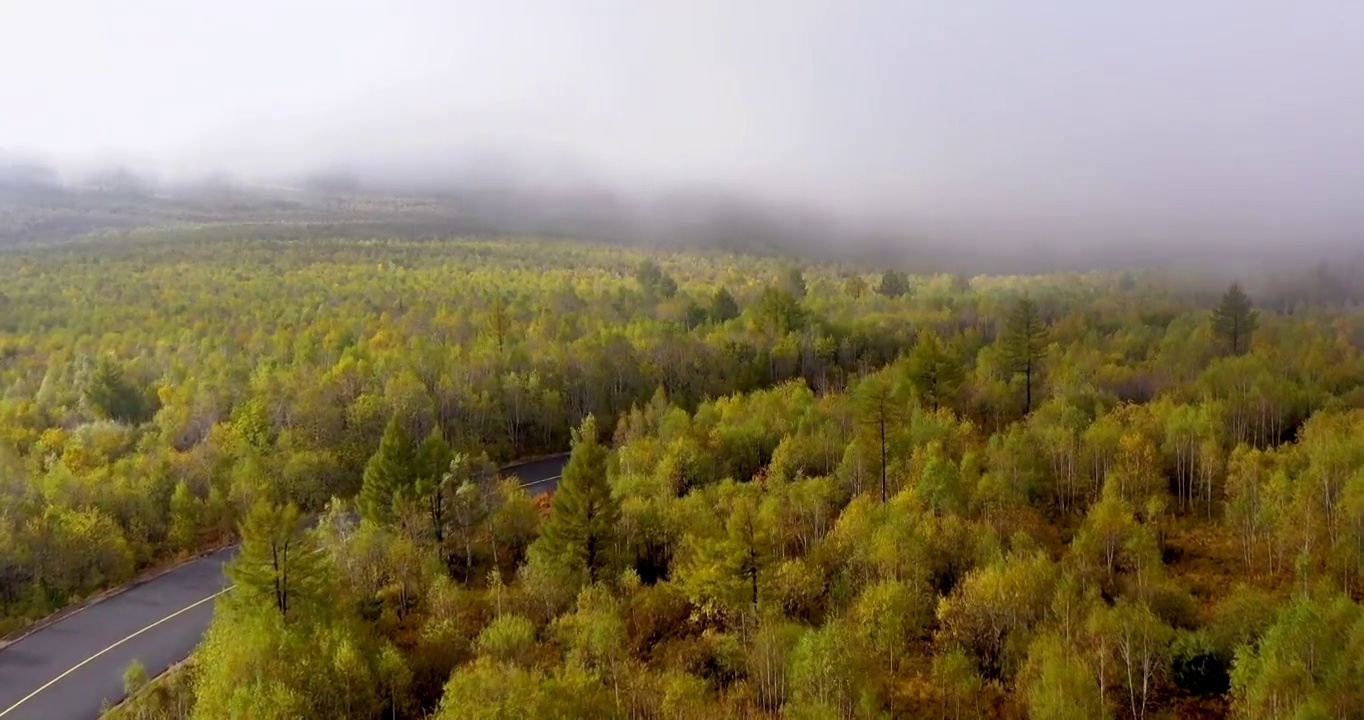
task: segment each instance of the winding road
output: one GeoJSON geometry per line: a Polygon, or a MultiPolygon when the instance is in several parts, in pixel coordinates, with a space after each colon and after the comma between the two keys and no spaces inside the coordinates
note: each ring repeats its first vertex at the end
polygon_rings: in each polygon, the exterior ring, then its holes
{"type": "MultiPolygon", "coordinates": [[[[96,720],[104,703],[114,704],[123,698],[123,672],[135,660],[141,661],[152,677],[188,656],[200,640],[212,617],[215,599],[229,588],[222,568],[237,552],[233,547],[199,558],[98,602],[94,602],[0,649],[0,720],[96,720]]],[[[552,491],[557,485],[566,456],[506,467],[503,472],[517,476],[527,491],[536,495],[552,491]]]]}

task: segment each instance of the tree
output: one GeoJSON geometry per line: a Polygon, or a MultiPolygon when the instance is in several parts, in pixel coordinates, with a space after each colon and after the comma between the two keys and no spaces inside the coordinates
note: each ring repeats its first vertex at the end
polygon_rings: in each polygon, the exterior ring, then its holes
{"type": "Polygon", "coordinates": [[[959,361],[945,350],[935,334],[928,330],[922,330],[909,359],[909,379],[914,391],[920,402],[931,407],[935,411],[942,406],[952,406],[963,378],[963,369],[959,361]]]}
{"type": "Polygon", "coordinates": [[[1030,648],[1024,672],[1025,681],[1023,690],[1029,711],[1029,717],[1035,720],[1097,720],[1111,716],[1089,665],[1068,646],[1062,638],[1048,634],[1035,639],[1030,648]]]}
{"type": "Polygon", "coordinates": [[[661,269],[659,265],[651,260],[646,259],[640,263],[636,270],[635,277],[640,286],[648,293],[665,298],[671,298],[676,294],[678,287],[676,281],[661,269]]]}
{"type": "Polygon", "coordinates": [[[853,640],[857,635],[841,621],[832,621],[822,627],[808,630],[800,639],[792,653],[790,675],[794,696],[791,702],[792,709],[797,717],[852,717],[859,704],[865,702],[865,694],[872,691],[867,682],[866,673],[861,671],[859,659],[863,656],[853,640]]]}
{"type": "Polygon", "coordinates": [[[1245,294],[1238,283],[1232,283],[1222,298],[1220,304],[1212,313],[1211,322],[1213,331],[1222,345],[1225,352],[1232,355],[1242,355],[1248,350],[1251,337],[1258,325],[1258,312],[1253,309],[1250,299],[1245,294]]]}
{"type": "Polygon", "coordinates": [[[516,614],[503,614],[492,621],[478,636],[474,644],[479,655],[490,657],[500,662],[522,665],[529,665],[531,652],[536,642],[536,628],[531,620],[516,614]]]}
{"type": "Polygon", "coordinates": [[[1118,493],[1114,484],[1108,484],[1105,488],[1102,498],[1090,507],[1084,522],[1071,545],[1071,552],[1082,568],[1097,574],[1102,573],[1099,579],[1105,587],[1111,588],[1123,560],[1130,541],[1138,526],[1129,503],[1118,493]]]}
{"type": "Polygon", "coordinates": [[[393,516],[393,500],[396,493],[406,489],[413,483],[416,466],[416,452],[401,419],[396,414],[389,419],[378,448],[366,464],[358,503],[362,516],[373,522],[389,522],[393,516]]]}
{"type": "Polygon", "coordinates": [[[752,307],[752,311],[759,327],[767,332],[769,340],[774,342],[781,337],[797,329],[805,319],[806,314],[798,299],[785,290],[770,286],[763,289],[757,301],[752,307]]]}
{"type": "Polygon", "coordinates": [[[960,720],[964,717],[978,717],[981,696],[984,683],[974,662],[959,648],[953,648],[933,657],[931,676],[942,697],[942,717],[960,720]]]}
{"type": "Polygon", "coordinates": [[[693,539],[689,560],[678,569],[678,582],[693,604],[703,612],[736,616],[746,611],[757,610],[760,600],[766,592],[762,583],[772,562],[774,529],[770,525],[770,518],[763,515],[754,485],[727,483],[720,489],[734,492],[723,496],[720,501],[728,510],[722,534],[712,537],[693,539]]]}
{"type": "Polygon", "coordinates": [[[234,595],[250,605],[269,607],[291,621],[299,618],[304,609],[324,606],[327,601],[328,564],[312,531],[305,531],[303,521],[294,505],[277,505],[261,500],[253,506],[240,527],[241,547],[239,554],[225,569],[235,586],[234,595]]]}
{"type": "Polygon", "coordinates": [[[84,389],[84,398],[98,417],[129,424],[139,423],[147,419],[145,403],[140,391],[135,385],[126,378],[122,366],[110,356],[104,356],[99,359],[84,389]]]}
{"type": "Polygon", "coordinates": [[[902,659],[901,655],[912,642],[922,637],[932,618],[933,610],[933,594],[927,584],[893,580],[884,580],[865,588],[854,603],[852,614],[855,621],[855,628],[871,652],[883,660],[888,673],[895,673],[902,659]]]}
{"type": "Polygon", "coordinates": [[[1102,606],[1095,609],[1089,624],[1091,629],[1099,638],[1097,645],[1112,655],[1101,659],[1105,666],[1111,660],[1118,673],[1120,683],[1124,689],[1131,717],[1140,720],[1145,718],[1158,682],[1168,665],[1170,647],[1174,634],[1170,627],[1143,603],[1132,601],[1124,597],[1112,608],[1102,606]]]}
{"type": "Polygon", "coordinates": [[[1030,298],[1019,298],[1005,321],[1000,338],[1001,355],[1006,371],[1013,375],[1023,374],[1025,384],[1025,414],[1031,413],[1034,383],[1041,371],[1041,361],[1046,347],[1047,327],[1038,309],[1030,298]]]}
{"type": "Polygon", "coordinates": [[[1026,634],[1046,613],[1054,593],[1056,568],[1043,552],[1030,555],[1015,555],[997,560],[990,565],[970,571],[951,593],[940,601],[937,611],[940,638],[973,656],[986,677],[1008,679],[1022,658],[1014,656],[1027,647],[1026,634]]]}
{"type": "Polygon", "coordinates": [[[575,612],[563,616],[555,622],[562,642],[572,663],[592,670],[608,681],[619,703],[621,686],[629,680],[625,675],[630,667],[628,632],[620,603],[610,591],[599,585],[585,587],[579,594],[575,612]]]}
{"type": "Polygon", "coordinates": [[[436,425],[418,447],[413,462],[410,479],[408,485],[425,478],[433,478],[440,477],[447,470],[452,458],[452,452],[449,444],[445,439],[442,429],[436,425]]]}
{"type": "Polygon", "coordinates": [[[487,324],[488,330],[493,336],[499,352],[504,350],[506,341],[511,325],[503,295],[499,292],[494,297],[488,312],[487,324]]]}
{"type": "Polygon", "coordinates": [[[176,485],[171,497],[168,535],[167,539],[176,551],[191,552],[199,547],[201,538],[204,533],[204,502],[195,496],[184,481],[180,481],[176,485]]]}
{"type": "Polygon", "coordinates": [[[859,274],[850,274],[845,277],[843,284],[843,292],[850,297],[854,299],[858,299],[864,295],[868,288],[866,280],[859,274]]]}
{"type": "MultiPolygon", "coordinates": [[[[441,550],[446,553],[444,543],[456,539],[463,549],[465,579],[472,577],[474,566],[474,547],[480,526],[495,512],[494,499],[496,488],[492,481],[493,473],[487,471],[479,472],[463,453],[456,453],[449,462],[446,471],[441,474],[439,485],[432,497],[434,503],[439,496],[445,529],[441,532],[441,550]]],[[[496,538],[492,538],[495,558],[495,548],[496,538]]],[[[436,510],[435,504],[431,504],[431,512],[436,510]]],[[[451,556],[447,553],[447,566],[451,556]]]]}
{"type": "Polygon", "coordinates": [[[595,417],[589,414],[573,434],[572,452],[552,501],[552,510],[541,537],[532,548],[556,559],[589,582],[595,582],[609,576],[609,569],[613,567],[617,524],[620,520],[620,506],[611,491],[607,476],[608,449],[600,443],[595,417]]]}
{"type": "Polygon", "coordinates": [[[876,292],[886,297],[897,298],[910,293],[910,283],[906,274],[898,270],[888,269],[883,272],[876,292]]]}
{"type": "Polygon", "coordinates": [[[710,320],[715,323],[723,323],[739,316],[739,308],[734,298],[725,286],[721,286],[715,290],[712,296],[708,312],[710,320]]]}
{"type": "Polygon", "coordinates": [[[807,290],[806,280],[800,267],[796,266],[791,266],[784,272],[779,280],[778,285],[781,289],[789,293],[798,300],[802,299],[806,296],[807,290]]]}
{"type": "Polygon", "coordinates": [[[1359,691],[1361,653],[1364,649],[1364,615],[1359,606],[1343,595],[1316,590],[1297,598],[1279,611],[1277,617],[1258,642],[1244,644],[1237,650],[1232,675],[1232,704],[1238,716],[1254,720],[1278,718],[1359,717],[1362,709],[1359,691]],[[1335,708],[1335,712],[1325,712],[1324,708],[1335,708]]]}
{"type": "Polygon", "coordinates": [[[860,428],[866,435],[870,436],[879,454],[881,498],[883,503],[888,499],[887,476],[887,437],[904,415],[904,407],[896,392],[896,388],[882,375],[874,375],[863,380],[857,389],[856,396],[857,421],[860,428]]]}

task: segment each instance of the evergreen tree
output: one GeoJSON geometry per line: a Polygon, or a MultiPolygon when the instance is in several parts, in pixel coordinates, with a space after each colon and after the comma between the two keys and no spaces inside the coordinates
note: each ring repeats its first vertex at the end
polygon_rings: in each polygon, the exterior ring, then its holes
{"type": "Polygon", "coordinates": [[[305,531],[303,519],[293,504],[279,506],[263,500],[254,504],[240,526],[241,543],[239,555],[225,568],[234,585],[237,598],[251,605],[270,607],[287,619],[296,619],[304,608],[324,604],[327,594],[327,562],[312,531],[305,531]]]}
{"type": "Polygon", "coordinates": [[[879,457],[882,503],[888,499],[887,478],[887,438],[894,425],[902,418],[904,409],[895,391],[895,387],[879,374],[866,378],[858,387],[856,393],[857,424],[864,435],[872,437],[872,441],[879,450],[879,457]]]}
{"type": "Polygon", "coordinates": [[[1027,297],[1018,300],[1006,320],[1000,338],[1002,357],[1007,371],[1012,375],[1023,374],[1025,383],[1025,414],[1032,412],[1032,393],[1035,382],[1041,371],[1041,362],[1046,345],[1047,327],[1036,305],[1027,297]]]}
{"type": "Polygon", "coordinates": [[[759,576],[771,560],[770,545],[770,530],[765,526],[756,501],[749,493],[743,493],[735,500],[726,524],[727,548],[730,554],[729,565],[745,586],[744,595],[756,611],[759,600],[759,576]]]}
{"type": "Polygon", "coordinates": [[[421,479],[438,478],[448,469],[452,456],[451,449],[440,427],[435,426],[417,449],[414,461],[412,476],[409,481],[409,485],[421,479]]]}
{"type": "Polygon", "coordinates": [[[1253,309],[1251,301],[1237,283],[1233,283],[1224,295],[1219,305],[1213,312],[1211,320],[1214,333],[1227,353],[1234,355],[1241,355],[1248,351],[1251,337],[1258,326],[1258,312],[1253,309]]]}
{"type": "Polygon", "coordinates": [[[774,339],[796,330],[805,321],[806,313],[798,299],[782,289],[768,286],[764,288],[752,310],[759,326],[765,330],[770,338],[774,339]]]}
{"type": "Polygon", "coordinates": [[[915,393],[920,402],[936,411],[939,407],[952,404],[963,378],[963,370],[960,363],[944,348],[935,334],[926,330],[921,332],[909,359],[909,377],[915,393]]]}
{"type": "Polygon", "coordinates": [[[792,266],[785,271],[778,283],[778,287],[787,292],[797,299],[803,299],[807,293],[807,285],[802,270],[796,266],[792,266]]]}
{"type": "Polygon", "coordinates": [[[657,263],[646,259],[637,267],[635,275],[637,281],[643,290],[653,295],[668,298],[672,297],[676,294],[678,287],[676,281],[664,271],[657,263]]]}
{"type": "Polygon", "coordinates": [[[895,298],[908,294],[911,289],[907,275],[900,271],[890,269],[883,272],[877,291],[881,295],[888,297],[895,298]]]}
{"type": "Polygon", "coordinates": [[[727,288],[721,286],[715,290],[710,303],[709,314],[711,322],[722,323],[735,318],[739,316],[739,309],[734,298],[727,288]]]}
{"type": "Polygon", "coordinates": [[[574,433],[572,452],[552,501],[551,514],[537,543],[542,551],[593,583],[607,575],[613,559],[616,528],[621,516],[619,504],[612,495],[606,472],[608,451],[600,442],[595,418],[590,414],[574,433]]]}
{"type": "Polygon", "coordinates": [[[396,493],[412,484],[417,463],[415,449],[401,420],[395,414],[389,421],[377,449],[365,466],[362,485],[358,500],[359,508],[363,517],[374,522],[386,522],[392,519],[392,502],[396,493]]]}
{"type": "Polygon", "coordinates": [[[92,411],[99,417],[133,425],[146,419],[145,404],[138,390],[126,377],[120,364],[108,355],[98,361],[84,390],[84,396],[92,411]]]}
{"type": "Polygon", "coordinates": [[[499,351],[504,349],[507,336],[512,325],[507,310],[505,300],[500,292],[494,296],[489,312],[488,321],[488,328],[495,340],[499,351]]]}

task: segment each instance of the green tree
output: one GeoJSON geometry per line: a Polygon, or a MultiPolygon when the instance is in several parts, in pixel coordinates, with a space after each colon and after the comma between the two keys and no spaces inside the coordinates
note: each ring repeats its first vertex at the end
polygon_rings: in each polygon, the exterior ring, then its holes
{"type": "Polygon", "coordinates": [[[1047,633],[1035,639],[1029,649],[1028,659],[1023,674],[1023,692],[1029,711],[1029,717],[1035,720],[1100,720],[1111,716],[1089,664],[1059,637],[1047,633]]]}
{"type": "Polygon", "coordinates": [[[942,706],[942,717],[954,720],[979,717],[980,701],[984,683],[974,662],[959,648],[952,648],[944,652],[933,656],[931,678],[941,694],[942,706]]]}
{"type": "Polygon", "coordinates": [[[539,551],[563,564],[588,582],[594,582],[609,576],[615,560],[616,528],[621,515],[618,501],[613,497],[607,474],[608,449],[600,442],[595,416],[589,415],[573,433],[572,452],[553,498],[550,516],[546,522],[541,537],[532,548],[532,553],[539,551]]]}
{"type": "Polygon", "coordinates": [[[788,707],[797,717],[851,717],[873,691],[860,667],[861,650],[854,641],[856,635],[840,621],[832,621],[823,627],[809,630],[800,639],[792,653],[790,674],[794,697],[788,707]]]}
{"type": "Polygon", "coordinates": [[[1233,355],[1241,355],[1248,351],[1251,337],[1258,326],[1258,312],[1254,310],[1250,299],[1243,291],[1238,283],[1232,283],[1222,298],[1219,305],[1212,313],[1211,322],[1213,331],[1226,353],[1233,355]]]}
{"type": "Polygon", "coordinates": [[[670,276],[656,263],[647,259],[640,263],[636,270],[635,277],[640,286],[648,293],[665,298],[671,298],[676,294],[678,287],[676,281],[670,276]]]}
{"type": "Polygon", "coordinates": [[[708,311],[709,319],[715,323],[724,323],[739,316],[739,308],[734,298],[727,288],[721,286],[716,289],[712,295],[708,311]]]}
{"type": "Polygon", "coordinates": [[[496,618],[479,634],[475,642],[475,648],[480,655],[490,657],[500,662],[524,665],[529,664],[536,639],[536,629],[534,623],[521,615],[507,614],[496,618]]]}
{"type": "Polygon", "coordinates": [[[790,294],[798,300],[802,299],[806,296],[807,290],[807,284],[802,269],[797,266],[791,266],[785,270],[778,282],[778,287],[790,294]]]}
{"type": "Polygon", "coordinates": [[[904,272],[892,269],[883,271],[876,291],[885,297],[896,298],[909,294],[911,288],[908,277],[904,272]]]}
{"type": "Polygon", "coordinates": [[[959,360],[946,350],[935,334],[928,330],[922,330],[919,335],[909,360],[909,379],[915,394],[921,403],[936,411],[940,406],[953,406],[965,372],[959,360]]]}
{"type": "Polygon", "coordinates": [[[751,310],[758,327],[765,332],[769,341],[775,342],[781,337],[799,328],[805,319],[806,313],[799,300],[788,292],[775,287],[765,287],[751,310]]]}
{"type": "Polygon", "coordinates": [[[1232,675],[1232,704],[1238,716],[1253,720],[1277,718],[1359,717],[1364,705],[1359,695],[1361,674],[1360,658],[1364,656],[1364,616],[1359,606],[1340,594],[1315,590],[1296,599],[1283,608],[1258,643],[1246,643],[1237,650],[1232,675]]]}
{"type": "Polygon", "coordinates": [[[326,607],[329,576],[328,561],[320,549],[314,531],[305,530],[304,520],[292,504],[281,506],[261,500],[253,506],[240,526],[241,546],[239,554],[227,565],[226,572],[235,585],[234,597],[252,606],[268,607],[292,621],[304,616],[307,610],[326,607]]]}
{"type": "Polygon", "coordinates": [[[1047,326],[1034,302],[1026,297],[1018,299],[1005,321],[1000,337],[1001,356],[1007,371],[1013,375],[1023,374],[1024,380],[1025,414],[1030,413],[1033,405],[1033,389],[1042,369],[1042,360],[1046,346],[1048,331],[1047,326]]]}
{"type": "Polygon", "coordinates": [[[689,560],[679,568],[678,583],[692,602],[704,612],[724,612],[734,616],[746,610],[756,610],[765,591],[763,580],[773,560],[773,529],[764,515],[752,486],[728,483],[721,489],[733,489],[733,494],[724,496],[727,515],[723,518],[724,533],[715,537],[693,539],[689,560]]]}
{"type": "Polygon", "coordinates": [[[1044,553],[1039,552],[1031,555],[1019,554],[997,560],[988,566],[970,571],[951,593],[940,601],[937,611],[940,639],[973,655],[986,677],[1010,679],[1021,661],[1033,626],[1046,615],[1054,592],[1057,569],[1044,553]]]}
{"type": "Polygon", "coordinates": [[[866,280],[859,274],[850,274],[845,277],[843,284],[843,292],[850,297],[854,299],[858,299],[867,292],[868,288],[866,280]]]}
{"type": "Polygon", "coordinates": [[[512,324],[508,314],[505,300],[500,292],[493,297],[488,313],[487,324],[488,330],[492,335],[499,351],[503,351],[512,324]]]}
{"type": "Polygon", "coordinates": [[[362,516],[373,522],[389,522],[393,516],[393,502],[395,494],[409,487],[415,479],[417,457],[413,444],[401,419],[395,414],[388,422],[378,447],[365,466],[358,503],[362,516]]]}
{"type": "Polygon", "coordinates": [[[856,392],[856,418],[860,431],[869,438],[877,450],[879,461],[881,499],[884,504],[887,499],[888,438],[905,414],[905,408],[895,386],[883,375],[874,375],[864,379],[858,386],[856,392]]]}
{"type": "Polygon", "coordinates": [[[170,515],[167,541],[179,552],[192,552],[199,547],[202,536],[205,532],[205,510],[203,501],[194,495],[187,483],[182,480],[176,484],[170,500],[170,515]]]}
{"type": "Polygon", "coordinates": [[[854,603],[852,614],[857,632],[874,655],[881,659],[887,672],[894,673],[906,655],[911,643],[922,638],[933,616],[934,604],[931,589],[925,584],[894,580],[884,580],[865,588],[854,603]]]}
{"type": "Polygon", "coordinates": [[[96,416],[123,423],[134,424],[147,420],[146,406],[140,390],[126,377],[122,366],[113,358],[107,355],[99,358],[84,389],[84,397],[96,416]]]}

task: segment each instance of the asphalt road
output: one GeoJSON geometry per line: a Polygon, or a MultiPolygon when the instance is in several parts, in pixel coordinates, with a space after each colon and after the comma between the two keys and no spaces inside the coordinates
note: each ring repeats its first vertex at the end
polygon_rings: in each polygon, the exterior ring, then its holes
{"type": "MultiPolygon", "coordinates": [[[[122,675],[131,662],[139,659],[153,677],[189,655],[200,640],[212,617],[215,598],[229,587],[222,566],[236,554],[233,547],[199,559],[76,612],[0,650],[0,718],[6,720],[93,720],[99,717],[103,702],[115,703],[123,697],[122,675]]],[[[528,492],[538,495],[555,489],[566,458],[558,457],[505,468],[505,472],[519,477],[528,492]]]]}

